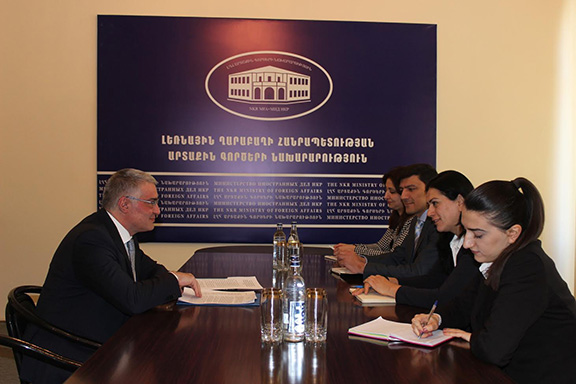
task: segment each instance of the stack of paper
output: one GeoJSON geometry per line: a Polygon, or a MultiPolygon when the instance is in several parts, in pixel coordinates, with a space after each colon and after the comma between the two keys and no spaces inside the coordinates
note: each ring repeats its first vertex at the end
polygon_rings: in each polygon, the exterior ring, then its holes
{"type": "Polygon", "coordinates": [[[429,347],[433,347],[446,341],[451,339],[453,336],[445,336],[441,330],[434,331],[432,336],[419,339],[414,333],[412,329],[411,324],[394,322],[379,317],[371,321],[349,329],[348,333],[354,335],[377,339],[392,341],[400,341],[429,347]]]}
{"type": "MultiPolygon", "coordinates": [[[[385,296],[371,290],[368,294],[363,293],[356,296],[355,297],[364,304],[395,304],[395,298],[389,297],[390,296],[385,296]]],[[[350,288],[350,292],[354,291],[359,288],[350,288]]]]}
{"type": "Polygon", "coordinates": [[[338,275],[347,274],[354,274],[348,268],[344,267],[332,267],[331,270],[331,272],[338,275]]]}
{"type": "Polygon", "coordinates": [[[360,273],[353,273],[345,267],[334,267],[330,269],[333,275],[333,276],[337,277],[347,283],[352,285],[356,285],[363,284],[363,275],[360,273]]]}
{"type": "Polygon", "coordinates": [[[197,305],[258,305],[255,290],[260,290],[263,288],[254,276],[248,277],[231,277],[219,279],[196,279],[199,283],[202,293],[202,297],[197,297],[191,288],[185,287],[182,295],[179,300],[180,304],[197,305]]]}

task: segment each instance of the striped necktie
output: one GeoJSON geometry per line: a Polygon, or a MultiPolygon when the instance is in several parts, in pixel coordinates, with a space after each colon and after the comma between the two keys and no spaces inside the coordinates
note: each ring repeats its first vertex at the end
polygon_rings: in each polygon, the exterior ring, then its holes
{"type": "Polygon", "coordinates": [[[135,250],[134,241],[135,240],[131,239],[127,242],[128,255],[130,262],[134,281],[136,281],[135,259],[135,250]]]}
{"type": "Polygon", "coordinates": [[[415,230],[415,247],[418,243],[418,240],[420,236],[424,224],[424,220],[422,220],[419,218],[418,218],[416,223],[415,230]]]}

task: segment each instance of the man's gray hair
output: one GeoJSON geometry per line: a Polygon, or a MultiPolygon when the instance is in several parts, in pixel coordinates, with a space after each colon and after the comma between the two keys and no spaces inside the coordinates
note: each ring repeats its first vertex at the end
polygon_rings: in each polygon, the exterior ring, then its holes
{"type": "Polygon", "coordinates": [[[103,191],[102,206],[105,209],[109,210],[113,209],[121,197],[132,194],[142,183],[151,183],[157,186],[157,182],[155,178],[149,174],[140,170],[130,168],[126,168],[116,172],[109,178],[103,191]]]}

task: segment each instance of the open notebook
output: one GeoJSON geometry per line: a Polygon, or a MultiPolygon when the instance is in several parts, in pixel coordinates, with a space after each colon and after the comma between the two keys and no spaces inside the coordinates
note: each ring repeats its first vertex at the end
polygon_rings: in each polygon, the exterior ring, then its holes
{"type": "Polygon", "coordinates": [[[441,330],[434,331],[433,335],[429,337],[419,339],[412,330],[411,324],[406,323],[402,323],[386,320],[381,317],[376,318],[376,319],[349,329],[347,333],[354,335],[377,339],[392,341],[398,341],[405,342],[428,347],[433,347],[454,338],[451,336],[445,336],[441,330]]]}

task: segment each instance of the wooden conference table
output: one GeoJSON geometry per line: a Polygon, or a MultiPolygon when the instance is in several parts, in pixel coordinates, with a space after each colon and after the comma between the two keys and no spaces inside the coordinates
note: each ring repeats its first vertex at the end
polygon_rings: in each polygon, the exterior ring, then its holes
{"type": "MultiPolygon", "coordinates": [[[[474,357],[465,342],[455,340],[432,349],[422,348],[403,344],[387,345],[349,336],[347,329],[380,316],[390,320],[409,322],[413,315],[426,310],[399,305],[363,307],[349,293],[349,285],[330,274],[332,262],[326,261],[323,256],[332,252],[328,248],[305,248],[302,274],[308,287],[326,287],[330,309],[327,342],[318,345],[286,342],[276,345],[262,344],[260,340],[259,307],[237,307],[175,306],[152,310],[133,317],[109,340],[69,379],[67,383],[281,383],[464,383],[512,383],[498,368],[482,362],[474,357]]],[[[274,280],[282,278],[272,273],[271,246],[228,246],[204,249],[197,252],[179,270],[193,273],[199,278],[255,275],[263,286],[272,286],[274,280]]]]}

